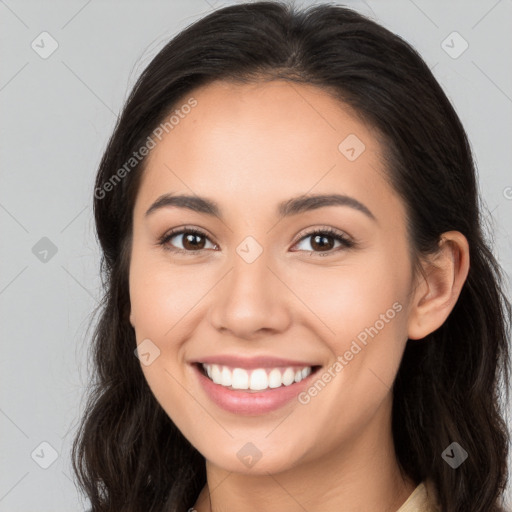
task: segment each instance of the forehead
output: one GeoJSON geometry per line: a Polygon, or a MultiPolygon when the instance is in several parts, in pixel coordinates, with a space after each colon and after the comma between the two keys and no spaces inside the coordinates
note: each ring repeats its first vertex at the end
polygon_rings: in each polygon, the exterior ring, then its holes
{"type": "Polygon", "coordinates": [[[315,86],[278,80],[274,81],[242,84],[220,81],[199,88],[177,102],[175,109],[179,111],[191,96],[195,99],[196,107],[187,109],[188,114],[173,118],[178,121],[164,138],[167,149],[180,145],[181,150],[188,150],[191,146],[195,149],[194,154],[200,158],[201,154],[208,153],[212,159],[218,155],[225,158],[227,152],[233,152],[244,161],[258,155],[273,156],[273,162],[282,153],[289,158],[295,156],[303,161],[313,149],[338,158],[340,152],[339,144],[349,135],[368,151],[365,156],[380,151],[371,127],[365,124],[350,107],[337,100],[325,91],[315,86]],[[300,143],[307,143],[306,148],[300,143]],[[244,160],[242,152],[247,156],[244,160]]]}
{"type": "Polygon", "coordinates": [[[299,194],[336,192],[348,194],[371,201],[371,195],[382,195],[383,187],[387,188],[386,193],[392,193],[382,176],[383,166],[380,147],[375,131],[356,116],[353,111],[323,90],[314,86],[281,81],[244,84],[217,82],[196,89],[179,101],[174,107],[175,112],[191,98],[195,99],[195,106],[183,110],[172,126],[151,151],[147,160],[140,191],[140,201],[146,203],[160,193],[175,192],[203,195],[216,195],[220,201],[235,201],[238,197],[241,203],[265,204],[269,201],[278,202],[287,197],[299,194]]]}

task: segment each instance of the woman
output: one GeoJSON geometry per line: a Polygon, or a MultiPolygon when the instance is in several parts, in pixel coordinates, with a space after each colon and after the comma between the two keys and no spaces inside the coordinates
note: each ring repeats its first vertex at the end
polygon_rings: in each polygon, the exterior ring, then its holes
{"type": "Polygon", "coordinates": [[[104,258],[105,298],[93,341],[97,377],[73,452],[75,470],[94,511],[337,510],[479,512],[499,511],[506,481],[508,436],[499,403],[500,381],[508,392],[509,360],[507,331],[512,311],[503,292],[500,269],[482,233],[475,169],[466,133],[450,102],[417,52],[397,36],[351,9],[325,4],[300,11],[281,3],[259,2],[220,9],[187,28],[167,44],[147,67],[132,91],[100,164],[95,190],[95,220],[104,258]]]}

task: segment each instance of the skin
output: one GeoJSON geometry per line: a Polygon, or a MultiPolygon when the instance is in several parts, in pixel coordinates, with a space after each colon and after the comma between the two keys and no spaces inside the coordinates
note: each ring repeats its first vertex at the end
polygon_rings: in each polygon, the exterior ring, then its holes
{"type": "MultiPolygon", "coordinates": [[[[405,227],[405,205],[386,181],[376,134],[344,106],[317,87],[275,81],[246,85],[218,82],[196,89],[192,95],[198,103],[150,152],[133,213],[133,238],[130,269],[131,321],[138,343],[149,337],[161,354],[142,370],[153,393],[173,422],[206,459],[207,483],[193,507],[200,512],[229,511],[396,511],[414,490],[415,482],[400,475],[391,433],[392,386],[408,338],[419,340],[442,325],[455,304],[469,269],[468,241],[458,231],[445,233],[437,256],[423,262],[426,278],[412,273],[405,227]],[[277,411],[257,416],[238,415],[220,409],[205,395],[189,362],[202,356],[227,353],[251,356],[268,355],[314,362],[327,368],[348,350],[360,332],[371,326],[397,302],[403,307],[307,405],[293,400],[277,411]],[[295,196],[323,193],[349,194],[368,207],[376,221],[349,206],[328,206],[281,219],[276,216],[276,204],[295,196]],[[162,193],[193,194],[216,200],[223,214],[222,219],[182,208],[166,207],[145,216],[146,210],[162,193]],[[192,255],[168,252],[157,242],[169,229],[185,226],[205,230],[207,238],[198,240],[204,248],[192,255]],[[348,250],[333,239],[324,253],[305,232],[330,226],[358,243],[348,250]],[[235,250],[248,235],[254,238],[264,251],[253,263],[247,263],[235,250]],[[365,144],[365,150],[352,162],[337,147],[351,133],[365,144]],[[263,454],[256,464],[247,468],[236,454],[249,441],[263,454]]],[[[176,235],[167,245],[193,251],[183,235],[176,235]]]]}

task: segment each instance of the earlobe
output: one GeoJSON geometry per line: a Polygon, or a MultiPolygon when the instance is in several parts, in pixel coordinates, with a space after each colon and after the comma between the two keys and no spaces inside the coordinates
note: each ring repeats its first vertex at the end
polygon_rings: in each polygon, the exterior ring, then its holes
{"type": "Polygon", "coordinates": [[[431,258],[426,261],[424,267],[424,274],[415,291],[410,311],[408,327],[408,339],[419,339],[423,338],[437,329],[445,322],[457,301],[469,271],[469,245],[464,235],[457,231],[444,232],[439,243],[439,251],[431,258]]]}

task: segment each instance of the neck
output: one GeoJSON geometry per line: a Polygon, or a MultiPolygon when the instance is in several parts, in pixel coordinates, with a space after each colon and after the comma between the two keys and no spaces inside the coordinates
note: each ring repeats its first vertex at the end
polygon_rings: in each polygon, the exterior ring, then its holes
{"type": "Polygon", "coordinates": [[[207,481],[193,508],[198,512],[258,512],[262,510],[273,512],[294,509],[312,512],[354,512],[362,510],[371,510],[377,512],[396,512],[413,491],[416,485],[410,478],[402,478],[396,458],[391,430],[390,403],[382,406],[368,425],[337,449],[333,449],[318,458],[305,462],[300,461],[290,469],[273,474],[245,474],[229,472],[206,461],[207,481]],[[389,429],[383,429],[381,425],[389,425],[389,429]]]}

